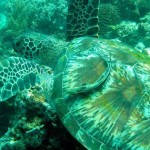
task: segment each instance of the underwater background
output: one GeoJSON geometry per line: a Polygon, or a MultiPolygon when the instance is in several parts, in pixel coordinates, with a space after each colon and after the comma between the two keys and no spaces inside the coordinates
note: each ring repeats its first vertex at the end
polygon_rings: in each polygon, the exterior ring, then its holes
{"type": "MultiPolygon", "coordinates": [[[[57,61],[57,57],[61,54],[61,47],[66,46],[66,35],[65,35],[67,8],[69,0],[0,0],[0,60],[10,56],[20,56],[29,57],[27,53],[21,53],[16,41],[23,37],[30,41],[34,40],[35,42],[46,41],[44,50],[41,52],[33,54],[30,59],[34,58],[37,63],[44,65],[50,65],[50,67],[54,68],[57,61]]],[[[53,112],[46,99],[41,88],[37,86],[37,87],[20,93],[6,101],[0,103],[0,150],[28,150],[32,149],[39,150],[65,150],[69,149],[74,150],[85,150],[65,129],[55,113],[53,112]]],[[[99,26],[100,24],[99,37],[107,39],[117,39],[135,48],[135,50],[150,54],[150,0],[101,0],[99,8],[99,26]]]]}

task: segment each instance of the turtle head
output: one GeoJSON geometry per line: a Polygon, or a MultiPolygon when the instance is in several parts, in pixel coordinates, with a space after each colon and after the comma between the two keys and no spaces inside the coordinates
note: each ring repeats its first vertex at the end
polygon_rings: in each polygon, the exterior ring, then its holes
{"type": "Polygon", "coordinates": [[[37,56],[39,55],[40,48],[41,50],[43,47],[43,41],[38,40],[26,35],[22,35],[20,36],[14,40],[13,47],[15,51],[16,52],[25,58],[32,60],[33,59],[37,56]]]}
{"type": "Polygon", "coordinates": [[[59,57],[62,55],[64,47],[66,47],[67,43],[64,41],[59,39],[53,35],[50,36],[39,33],[35,33],[35,32],[33,33],[20,35],[19,37],[15,39],[13,45],[14,51],[22,57],[26,58],[30,60],[33,60],[40,64],[48,66],[54,68],[57,63],[59,57]]]}

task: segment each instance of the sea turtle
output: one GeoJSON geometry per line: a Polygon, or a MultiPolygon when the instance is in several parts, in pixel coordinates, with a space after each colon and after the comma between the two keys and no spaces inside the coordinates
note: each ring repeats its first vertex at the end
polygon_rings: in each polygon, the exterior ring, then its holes
{"type": "Polygon", "coordinates": [[[41,82],[46,90],[50,92],[55,109],[57,113],[64,125],[73,136],[85,147],[90,150],[150,150],[150,67],[150,56],[135,50],[132,48],[116,40],[106,40],[98,38],[98,12],[99,0],[70,0],[67,19],[67,39],[69,43],[63,50],[54,71],[23,58],[11,57],[3,61],[0,65],[0,100],[3,101],[14,95],[19,91],[32,86],[37,82],[41,82]]]}

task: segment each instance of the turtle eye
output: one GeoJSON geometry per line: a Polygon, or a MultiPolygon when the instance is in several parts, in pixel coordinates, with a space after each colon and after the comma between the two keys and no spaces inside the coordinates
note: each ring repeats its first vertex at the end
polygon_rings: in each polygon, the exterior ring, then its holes
{"type": "Polygon", "coordinates": [[[22,42],[21,41],[21,40],[18,41],[13,43],[13,47],[15,52],[19,52],[21,47],[22,42]]]}
{"type": "Polygon", "coordinates": [[[16,47],[20,47],[21,43],[19,40],[17,43],[16,41],[16,47]]]}

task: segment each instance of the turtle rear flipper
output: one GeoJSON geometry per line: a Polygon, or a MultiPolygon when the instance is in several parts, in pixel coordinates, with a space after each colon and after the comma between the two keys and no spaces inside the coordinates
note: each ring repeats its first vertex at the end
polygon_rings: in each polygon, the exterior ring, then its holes
{"type": "MultiPolygon", "coordinates": [[[[4,101],[8,99],[17,94],[17,93],[26,89],[29,89],[37,84],[41,82],[41,77],[44,72],[44,68],[40,67],[40,65],[36,64],[33,62],[22,58],[16,57],[9,57],[9,58],[0,62],[0,101],[4,101]]],[[[51,76],[48,77],[51,78],[51,76]]]]}
{"type": "Polygon", "coordinates": [[[98,29],[99,31],[98,22],[98,12],[99,0],[93,0],[95,1],[87,0],[71,0],[68,7],[67,24],[67,40],[69,41],[77,37],[87,36],[98,37],[98,29]]]}

